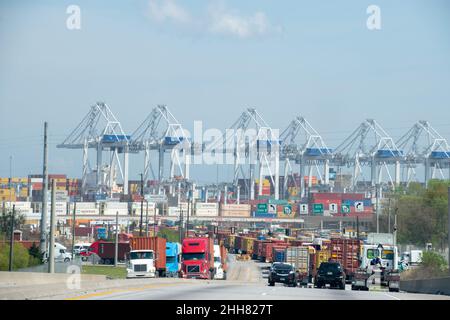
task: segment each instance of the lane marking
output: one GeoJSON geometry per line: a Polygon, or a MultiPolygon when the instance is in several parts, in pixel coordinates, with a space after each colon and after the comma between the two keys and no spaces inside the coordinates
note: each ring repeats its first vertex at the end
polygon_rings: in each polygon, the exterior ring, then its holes
{"type": "Polygon", "coordinates": [[[401,300],[401,299],[392,295],[385,293],[385,295],[395,299],[397,300],[401,300]]]}
{"type": "Polygon", "coordinates": [[[107,296],[115,293],[119,293],[134,292],[144,291],[148,289],[156,289],[158,288],[174,286],[182,284],[189,284],[187,283],[175,283],[169,284],[171,283],[167,284],[157,284],[147,285],[140,287],[121,289],[115,289],[104,291],[92,293],[87,294],[68,298],[64,299],[65,300],[82,300],[91,298],[96,297],[107,296]]]}

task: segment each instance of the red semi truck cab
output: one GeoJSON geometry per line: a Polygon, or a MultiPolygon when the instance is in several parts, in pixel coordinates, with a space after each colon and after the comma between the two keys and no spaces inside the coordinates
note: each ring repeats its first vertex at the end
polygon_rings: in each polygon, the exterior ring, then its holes
{"type": "Polygon", "coordinates": [[[199,237],[195,238],[187,238],[182,241],[182,262],[181,277],[185,278],[189,278],[212,279],[214,270],[214,243],[212,238],[206,237],[199,237]]]}

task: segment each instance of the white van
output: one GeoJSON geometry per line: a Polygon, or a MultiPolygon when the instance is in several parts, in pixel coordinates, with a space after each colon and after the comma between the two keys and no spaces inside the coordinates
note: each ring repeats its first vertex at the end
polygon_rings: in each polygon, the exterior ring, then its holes
{"type": "Polygon", "coordinates": [[[83,252],[87,252],[91,244],[89,243],[76,243],[73,248],[73,251],[75,255],[78,255],[83,252]]]}

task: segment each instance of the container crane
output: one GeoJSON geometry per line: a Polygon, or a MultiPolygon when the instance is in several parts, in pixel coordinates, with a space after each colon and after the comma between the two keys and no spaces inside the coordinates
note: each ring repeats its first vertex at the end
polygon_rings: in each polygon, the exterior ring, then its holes
{"type": "Polygon", "coordinates": [[[259,184],[258,195],[262,195],[262,182],[265,176],[269,175],[274,188],[274,195],[275,199],[279,199],[279,158],[280,154],[279,149],[280,144],[278,130],[271,129],[255,108],[247,108],[241,115],[233,125],[227,129],[220,142],[213,143],[206,147],[207,151],[217,152],[219,151],[225,154],[232,154],[234,163],[233,186],[237,191],[239,177],[245,178],[245,167],[247,163],[249,167],[249,183],[244,187],[251,200],[255,199],[254,187],[255,169],[258,168],[259,184]]]}
{"type": "Polygon", "coordinates": [[[322,137],[310,124],[304,117],[297,116],[281,134],[281,141],[283,142],[281,148],[281,158],[285,163],[283,190],[283,195],[285,195],[287,188],[289,173],[293,173],[291,160],[300,165],[300,194],[302,198],[305,194],[304,177],[305,168],[309,166],[309,180],[308,185],[312,186],[312,181],[313,167],[317,170],[318,176],[322,181],[322,175],[319,166],[323,166],[323,184],[329,185],[329,163],[332,156],[332,150],[327,147],[322,137]]]}
{"type": "Polygon", "coordinates": [[[405,151],[405,158],[404,162],[406,169],[406,181],[408,186],[416,175],[415,169],[418,165],[423,164],[425,169],[425,183],[427,187],[430,178],[435,179],[437,175],[435,174],[439,172],[442,179],[445,179],[443,171],[445,169],[450,169],[450,147],[446,139],[441,136],[431,125],[428,121],[422,120],[416,122],[410,130],[397,141],[397,145],[405,151]]]}
{"type": "Polygon", "coordinates": [[[83,149],[82,188],[82,194],[85,195],[89,191],[104,194],[111,194],[113,186],[115,182],[115,167],[118,166],[123,183],[123,194],[128,194],[128,161],[130,136],[125,134],[119,122],[107,104],[103,102],[97,102],[83,119],[67,138],[60,144],[56,148],[79,149],[83,149]],[[88,169],[90,169],[88,154],[88,149],[95,149],[97,153],[96,166],[96,178],[94,190],[87,190],[87,185],[88,169]],[[103,165],[103,152],[110,152],[109,160],[107,165],[103,165]],[[123,166],[118,155],[123,153],[123,166]]]}
{"type": "Polygon", "coordinates": [[[191,143],[182,126],[165,105],[157,105],[147,117],[131,135],[130,149],[137,152],[144,151],[144,172],[143,170],[144,181],[147,181],[150,171],[155,180],[155,174],[151,165],[151,159],[150,154],[151,150],[157,150],[159,155],[158,179],[161,183],[164,179],[164,164],[166,151],[169,151],[171,155],[170,160],[170,172],[169,179],[174,179],[178,170],[179,175],[184,179],[189,179],[189,171],[191,151],[191,143]]]}
{"type": "Polygon", "coordinates": [[[393,186],[400,184],[400,165],[404,158],[403,153],[397,146],[394,141],[380,125],[373,119],[367,119],[342,143],[335,149],[332,161],[334,165],[341,166],[353,167],[353,188],[355,188],[359,177],[362,175],[362,166],[370,166],[371,170],[371,186],[374,187],[382,182],[382,177],[383,167],[386,171],[389,179],[393,186]],[[395,165],[395,178],[393,179],[390,173],[388,165],[395,165]]]}

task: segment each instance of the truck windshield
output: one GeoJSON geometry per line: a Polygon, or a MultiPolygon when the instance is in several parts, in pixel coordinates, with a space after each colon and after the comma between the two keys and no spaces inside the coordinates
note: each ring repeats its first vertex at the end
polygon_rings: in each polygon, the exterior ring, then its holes
{"type": "Polygon", "coordinates": [[[367,258],[369,259],[373,259],[377,257],[378,257],[379,253],[378,249],[368,249],[367,252],[367,258]]]}
{"type": "Polygon", "coordinates": [[[175,257],[171,256],[167,256],[166,259],[166,263],[175,263],[175,257]]]}
{"type": "Polygon", "coordinates": [[[183,260],[201,260],[205,259],[205,254],[203,253],[183,253],[182,258],[183,256],[183,260]]]}
{"type": "Polygon", "coordinates": [[[382,253],[381,258],[384,259],[389,260],[393,260],[394,258],[394,251],[392,250],[382,250],[382,253]]]}
{"type": "Polygon", "coordinates": [[[153,252],[131,252],[130,254],[130,258],[131,260],[142,259],[153,259],[153,252]]]}

